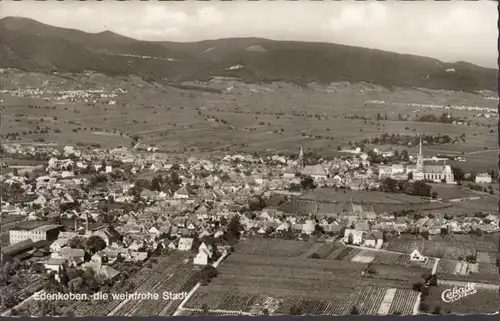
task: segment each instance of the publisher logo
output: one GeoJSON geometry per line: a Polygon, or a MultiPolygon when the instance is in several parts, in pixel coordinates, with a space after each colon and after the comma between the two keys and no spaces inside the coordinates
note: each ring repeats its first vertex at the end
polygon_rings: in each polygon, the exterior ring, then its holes
{"type": "Polygon", "coordinates": [[[468,283],[467,285],[460,287],[455,287],[451,289],[444,290],[442,293],[441,297],[444,302],[449,303],[457,301],[463,298],[476,293],[477,291],[474,283],[468,283]]]}

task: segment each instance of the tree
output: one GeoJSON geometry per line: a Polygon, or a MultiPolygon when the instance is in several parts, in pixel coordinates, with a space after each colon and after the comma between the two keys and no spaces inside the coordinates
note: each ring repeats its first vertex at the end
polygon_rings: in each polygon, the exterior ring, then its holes
{"type": "Polygon", "coordinates": [[[314,253],[310,255],[309,258],[314,259],[320,259],[321,257],[316,253],[314,253]]]}
{"type": "Polygon", "coordinates": [[[203,268],[199,274],[199,281],[201,284],[202,285],[208,285],[209,282],[215,277],[219,274],[215,267],[211,266],[213,265],[208,265],[204,267],[203,268]]]}
{"type": "Polygon", "coordinates": [[[350,312],[351,315],[359,315],[359,311],[358,311],[357,307],[353,306],[350,312]]]}
{"type": "Polygon", "coordinates": [[[97,252],[105,248],[106,246],[106,242],[101,237],[96,235],[91,235],[87,240],[86,245],[86,249],[92,254],[97,252]]]}
{"type": "Polygon", "coordinates": [[[270,315],[269,310],[266,308],[264,308],[262,312],[262,314],[267,316],[270,315]]]}
{"type": "Polygon", "coordinates": [[[202,308],[201,306],[204,315],[208,315],[209,311],[209,308],[207,304],[202,304],[202,308]]]}
{"type": "Polygon", "coordinates": [[[303,176],[300,183],[302,188],[306,190],[308,190],[315,189],[316,187],[314,181],[314,179],[310,176],[303,176]]]}
{"type": "Polygon", "coordinates": [[[161,191],[162,182],[162,178],[159,174],[157,177],[153,178],[152,183],[152,190],[159,191],[161,191]]]}
{"type": "Polygon", "coordinates": [[[465,176],[465,174],[463,170],[461,168],[457,167],[452,167],[452,172],[454,177],[456,181],[460,181],[464,180],[465,176]]]}
{"type": "Polygon", "coordinates": [[[69,248],[84,249],[86,248],[86,240],[84,237],[76,236],[69,240],[68,245],[71,247],[69,248]]]}
{"type": "Polygon", "coordinates": [[[433,311],[432,313],[436,315],[442,314],[441,313],[441,308],[440,306],[436,306],[433,311]]]}
{"type": "Polygon", "coordinates": [[[290,310],[289,314],[292,315],[302,315],[302,312],[299,306],[295,305],[293,305],[290,309],[290,310]]]}
{"type": "Polygon", "coordinates": [[[429,307],[425,302],[421,302],[420,305],[420,311],[424,312],[425,313],[429,311],[429,307]]]}
{"type": "Polygon", "coordinates": [[[348,237],[347,244],[353,244],[353,234],[351,233],[349,233],[348,237]]]}

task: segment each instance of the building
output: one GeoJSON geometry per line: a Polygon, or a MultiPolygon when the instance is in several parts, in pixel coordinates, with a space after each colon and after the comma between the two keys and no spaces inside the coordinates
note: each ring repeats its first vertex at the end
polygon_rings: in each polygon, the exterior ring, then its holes
{"type": "Polygon", "coordinates": [[[366,232],[353,229],[345,229],[344,236],[344,242],[346,243],[350,243],[354,245],[359,245],[363,244],[363,237],[366,232]],[[352,243],[350,242],[350,238],[352,238],[352,243]]]}
{"type": "Polygon", "coordinates": [[[455,183],[454,176],[452,171],[451,166],[447,165],[445,160],[443,164],[424,164],[424,161],[422,151],[422,142],[420,139],[419,148],[419,153],[417,158],[416,167],[407,167],[408,174],[412,173],[414,181],[425,180],[434,182],[438,183],[443,182],[451,184],[455,183]]]}
{"type": "Polygon", "coordinates": [[[30,230],[26,229],[10,230],[9,233],[9,238],[10,244],[14,244],[30,239],[34,242],[49,240],[54,240],[57,238],[62,226],[60,225],[45,225],[30,230]]]}
{"type": "Polygon", "coordinates": [[[182,237],[184,238],[180,238],[178,246],[178,250],[183,251],[189,251],[192,249],[193,243],[193,238],[186,238],[182,237]]]}
{"type": "Polygon", "coordinates": [[[475,181],[478,184],[490,184],[492,183],[492,179],[491,175],[490,175],[486,173],[481,173],[476,176],[475,181]]]}
{"type": "Polygon", "coordinates": [[[410,255],[410,260],[413,262],[425,262],[426,260],[426,259],[416,248],[410,255]]]}

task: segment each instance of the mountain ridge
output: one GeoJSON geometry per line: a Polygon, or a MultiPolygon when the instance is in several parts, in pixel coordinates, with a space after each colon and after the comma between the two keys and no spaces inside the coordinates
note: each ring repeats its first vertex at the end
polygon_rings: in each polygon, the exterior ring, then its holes
{"type": "Polygon", "coordinates": [[[174,82],[191,81],[205,81],[216,75],[226,75],[230,66],[241,65],[240,69],[231,71],[231,76],[249,82],[285,81],[304,84],[311,82],[326,83],[342,81],[359,82],[368,82],[388,87],[418,87],[472,92],[483,89],[497,91],[498,69],[481,67],[467,62],[446,63],[433,58],[330,43],[291,41],[279,41],[255,37],[216,39],[193,42],[147,41],[138,40],[107,31],[92,33],[47,25],[28,18],[6,17],[0,20],[0,66],[30,71],[47,72],[59,71],[76,73],[91,70],[111,75],[137,75],[149,80],[174,82]]]}

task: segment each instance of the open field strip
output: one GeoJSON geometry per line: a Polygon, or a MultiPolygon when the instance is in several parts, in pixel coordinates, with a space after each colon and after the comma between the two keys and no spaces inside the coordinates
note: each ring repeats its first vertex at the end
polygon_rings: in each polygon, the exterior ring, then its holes
{"type": "Polygon", "coordinates": [[[386,315],[388,314],[393,301],[396,293],[398,289],[392,288],[391,289],[387,289],[387,290],[383,299],[382,303],[381,303],[377,313],[379,315],[386,315]]]}
{"type": "Polygon", "coordinates": [[[312,247],[300,255],[300,257],[307,258],[311,256],[312,254],[316,254],[320,255],[317,252],[326,244],[320,243],[315,243],[312,247]]]}
{"type": "MultiPolygon", "coordinates": [[[[494,291],[499,291],[500,287],[498,284],[490,284],[484,283],[472,282],[475,284],[475,288],[480,289],[494,291]]],[[[443,280],[439,280],[438,278],[438,285],[455,286],[459,286],[457,287],[463,286],[467,286],[468,282],[469,284],[470,282],[459,281],[443,280]]]]}
{"type": "Polygon", "coordinates": [[[354,257],[351,260],[351,262],[364,263],[369,264],[367,263],[371,263],[375,259],[375,255],[374,255],[368,251],[364,250],[359,253],[354,257]]]}

